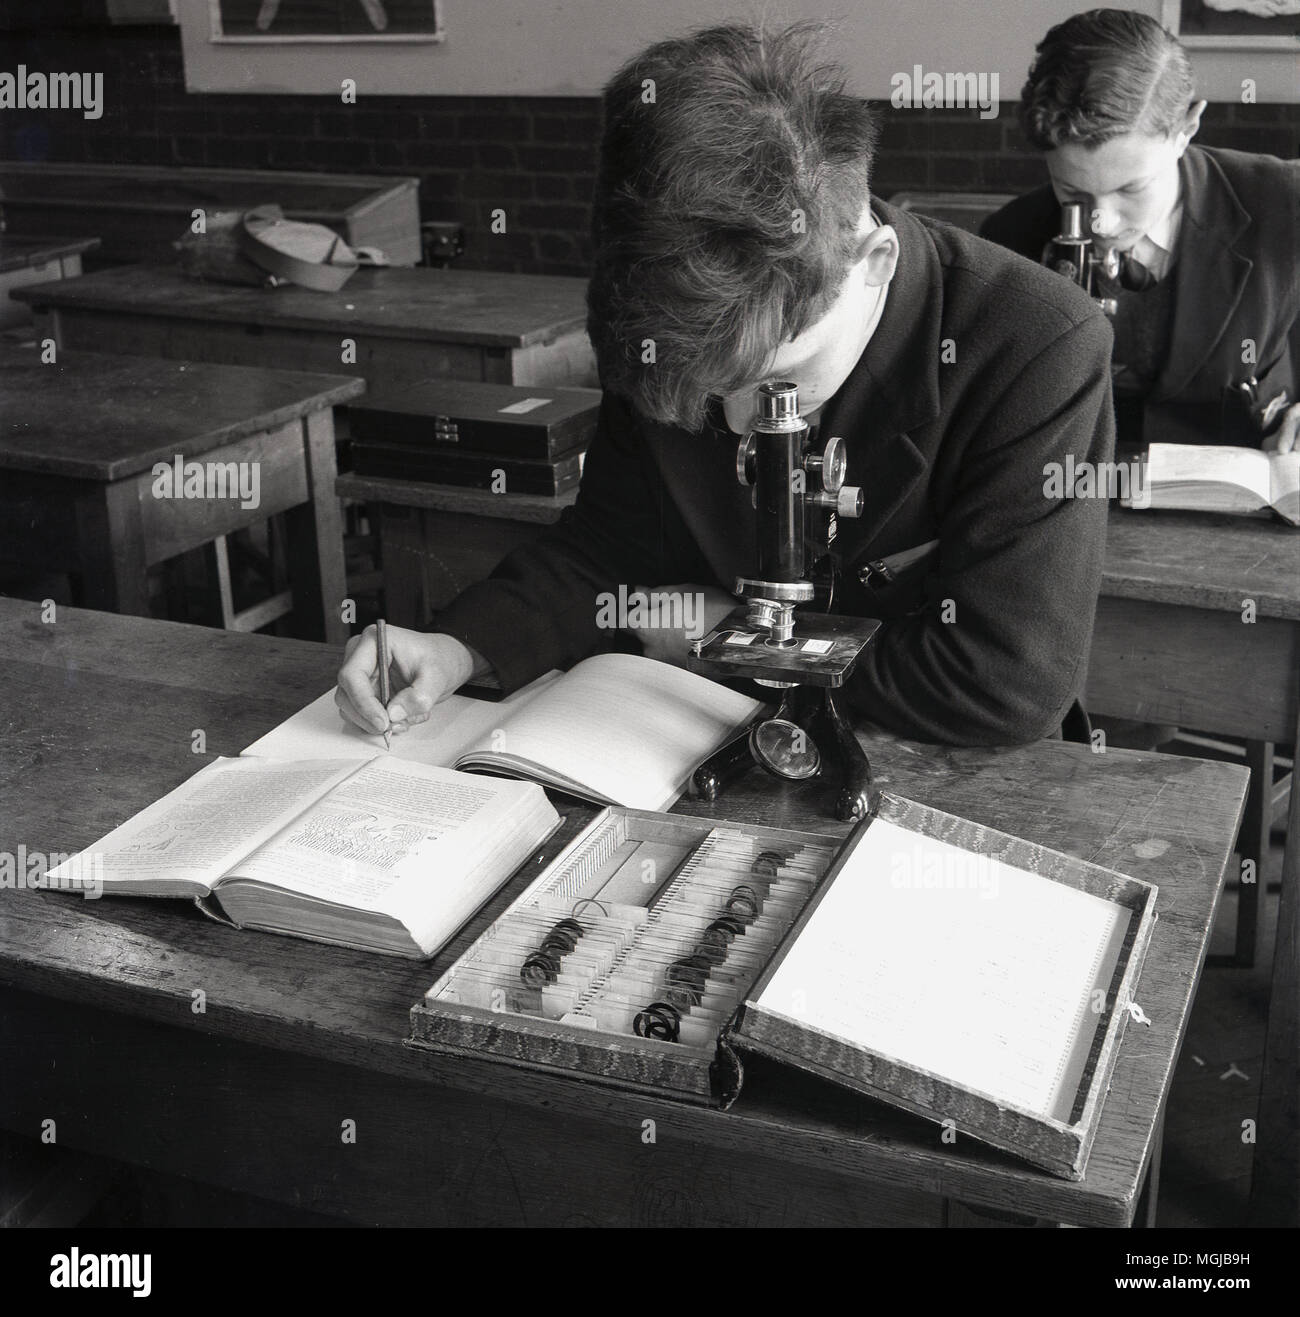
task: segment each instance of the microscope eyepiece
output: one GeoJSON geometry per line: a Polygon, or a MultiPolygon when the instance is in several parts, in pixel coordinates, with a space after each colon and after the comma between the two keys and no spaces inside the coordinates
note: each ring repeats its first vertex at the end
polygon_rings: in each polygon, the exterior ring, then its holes
{"type": "Polygon", "coordinates": [[[1081,203],[1067,203],[1061,207],[1061,231],[1058,240],[1083,240],[1085,236],[1083,230],[1083,207],[1081,203]]]}
{"type": "Polygon", "coordinates": [[[797,386],[791,381],[770,381],[761,384],[758,391],[759,399],[759,420],[766,422],[788,422],[798,419],[798,405],[797,386]]]}

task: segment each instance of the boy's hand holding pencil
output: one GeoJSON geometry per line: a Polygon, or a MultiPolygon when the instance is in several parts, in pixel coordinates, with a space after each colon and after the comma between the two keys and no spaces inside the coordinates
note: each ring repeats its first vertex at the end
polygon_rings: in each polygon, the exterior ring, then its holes
{"type": "Polygon", "coordinates": [[[343,718],[370,734],[382,734],[388,746],[392,735],[427,720],[436,704],[475,676],[488,670],[488,665],[473,650],[449,635],[424,633],[386,625],[382,620],[347,642],[344,662],[339,672],[335,700],[343,718]],[[387,659],[381,662],[381,646],[387,659]]]}

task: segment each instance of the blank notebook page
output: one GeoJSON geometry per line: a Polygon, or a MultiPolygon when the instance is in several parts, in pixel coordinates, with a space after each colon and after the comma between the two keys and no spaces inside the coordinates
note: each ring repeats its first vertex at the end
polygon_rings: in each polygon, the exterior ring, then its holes
{"type": "Polygon", "coordinates": [[[1068,1122],[1099,1018],[1094,990],[1107,994],[1129,922],[1127,910],[1117,904],[877,818],[870,826],[759,998],[760,1008],[1018,1108],[1068,1122]]]}

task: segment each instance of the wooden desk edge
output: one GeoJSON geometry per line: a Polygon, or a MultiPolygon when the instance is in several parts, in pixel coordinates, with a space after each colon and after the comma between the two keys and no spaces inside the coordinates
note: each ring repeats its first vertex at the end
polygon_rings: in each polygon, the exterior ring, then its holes
{"type": "MultiPolygon", "coordinates": [[[[196,461],[246,439],[278,430],[287,424],[326,412],[364,393],[368,384],[360,377],[274,369],[277,374],[300,377],[305,391],[297,399],[229,423],[220,429],[176,439],[173,448],[185,450],[183,456],[196,461]]],[[[127,456],[97,464],[58,453],[15,456],[5,451],[0,441],[0,469],[54,478],[109,483],[144,477],[160,461],[170,462],[174,452],[148,454],[146,461],[127,456]]],[[[197,362],[204,371],[246,371],[264,368],[197,362]]],[[[178,366],[196,363],[175,362],[178,366]]]]}
{"type": "Polygon", "coordinates": [[[101,246],[102,240],[97,237],[55,237],[43,238],[35,235],[13,234],[0,234],[0,270],[28,268],[31,263],[43,264],[49,261],[70,256],[80,256],[101,246]],[[26,249],[26,254],[36,258],[34,262],[25,261],[18,266],[6,266],[3,261],[8,248],[20,250],[26,249]]]}
{"type": "Polygon", "coordinates": [[[1258,617],[1300,622],[1300,591],[1293,598],[1266,591],[1258,591],[1214,585],[1199,585],[1193,593],[1189,588],[1137,576],[1131,572],[1112,574],[1104,569],[1099,598],[1131,599],[1214,612],[1241,613],[1245,598],[1254,599],[1258,617]]]}
{"type": "Polygon", "coordinates": [[[975,1156],[997,1158],[993,1166],[914,1146],[899,1147],[867,1137],[847,1138],[835,1129],[790,1126],[771,1116],[737,1107],[728,1112],[659,1094],[631,1092],[589,1078],[543,1073],[489,1059],[435,1055],[408,1046],[402,1037],[378,1047],[363,1036],[348,1050],[336,1034],[263,1015],[255,1018],[263,1034],[254,1040],[239,1024],[253,1018],[250,1012],[208,1004],[204,1017],[194,1015],[188,995],[174,1001],[153,987],[106,982],[90,973],[51,971],[34,957],[31,975],[12,972],[21,962],[0,960],[0,983],[11,989],[196,1033],[210,1040],[329,1062],[338,1065],[523,1106],[532,1111],[571,1115],[625,1128],[628,1102],[635,1101],[638,1120],[649,1116],[684,1138],[738,1152],[754,1151],[756,1129],[763,1129],[765,1155],[797,1165],[834,1164],[838,1172],[868,1185],[880,1180],[1004,1212],[1014,1200],[1017,1210],[1036,1217],[1091,1226],[1127,1227],[1132,1221],[1149,1151],[1131,1183],[1116,1194],[1050,1175],[976,1144],[975,1156]],[[509,1074],[510,1093],[503,1093],[502,1080],[509,1074]]]}
{"type": "MultiPolygon", "coordinates": [[[[201,313],[154,305],[124,307],[122,299],[75,287],[90,275],[13,288],[10,296],[31,306],[34,315],[50,311],[88,311],[193,324],[207,321],[234,324],[272,324],[275,328],[330,333],[342,327],[357,336],[461,345],[483,348],[518,349],[547,346],[579,331],[586,332],[586,309],[556,318],[541,327],[507,333],[497,330],[468,331],[449,325],[433,328],[416,324],[377,324],[364,318],[363,312],[347,312],[341,302],[336,317],[278,312],[269,320],[251,315],[248,307],[204,306],[201,313]]],[[[195,287],[227,288],[232,291],[273,297],[279,289],[261,290],[194,280],[195,287]]],[[[331,299],[347,297],[347,286],[327,296],[331,299]]]]}

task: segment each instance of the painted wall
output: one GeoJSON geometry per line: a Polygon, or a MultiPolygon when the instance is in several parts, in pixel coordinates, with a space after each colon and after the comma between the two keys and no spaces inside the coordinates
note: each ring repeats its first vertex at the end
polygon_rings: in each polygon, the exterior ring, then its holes
{"type": "MultiPolygon", "coordinates": [[[[854,89],[870,98],[887,98],[893,75],[920,63],[925,70],[998,74],[1001,100],[1016,101],[1037,40],[1051,25],[1091,4],[1063,0],[797,0],[759,4],[749,0],[442,0],[446,40],[440,44],[364,45],[278,44],[268,48],[210,42],[209,0],[175,0],[182,26],[186,84],[191,91],[283,91],[336,96],[342,78],[355,78],[360,94],[431,95],[582,95],[594,92],[625,58],[656,39],[727,18],[765,14],[769,20],[833,17],[841,23],[833,51],[850,70],[854,89]]],[[[1300,101],[1300,54],[1286,51],[1196,51],[1192,52],[1202,95],[1213,101],[1238,101],[1244,76],[1256,80],[1258,101],[1300,101]]],[[[1129,0],[1129,6],[1160,17],[1162,0],[1129,0]]]]}

